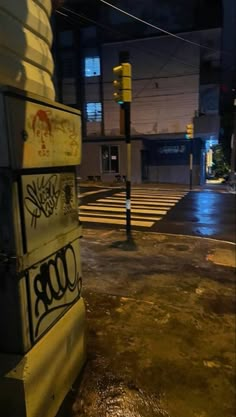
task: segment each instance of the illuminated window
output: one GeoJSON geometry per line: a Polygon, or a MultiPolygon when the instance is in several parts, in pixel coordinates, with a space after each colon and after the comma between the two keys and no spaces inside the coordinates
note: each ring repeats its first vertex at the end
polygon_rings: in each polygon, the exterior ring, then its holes
{"type": "Polygon", "coordinates": [[[86,112],[87,122],[101,122],[102,118],[102,109],[101,104],[100,102],[97,102],[93,103],[87,103],[86,106],[86,112]]]}
{"type": "Polygon", "coordinates": [[[100,76],[100,58],[98,57],[88,57],[90,58],[85,58],[85,76],[88,77],[93,77],[100,76]]]}

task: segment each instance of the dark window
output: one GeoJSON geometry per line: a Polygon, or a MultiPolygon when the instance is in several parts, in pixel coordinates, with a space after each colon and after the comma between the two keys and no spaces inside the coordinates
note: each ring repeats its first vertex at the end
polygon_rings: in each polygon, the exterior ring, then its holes
{"type": "Polygon", "coordinates": [[[75,76],[75,59],[74,54],[70,51],[64,51],[66,52],[62,52],[61,57],[62,70],[62,74],[63,78],[71,78],[75,76]]]}
{"type": "Polygon", "coordinates": [[[102,168],[102,172],[109,172],[118,173],[119,171],[119,155],[118,146],[102,145],[101,148],[102,168]]]}
{"type": "Polygon", "coordinates": [[[59,33],[59,42],[60,46],[64,47],[68,47],[73,45],[73,35],[72,31],[64,31],[59,33]]]}

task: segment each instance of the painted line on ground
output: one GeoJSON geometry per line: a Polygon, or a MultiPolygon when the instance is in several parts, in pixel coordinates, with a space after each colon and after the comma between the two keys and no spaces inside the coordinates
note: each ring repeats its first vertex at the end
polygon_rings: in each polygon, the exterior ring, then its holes
{"type": "MultiPolygon", "coordinates": [[[[138,200],[145,198],[145,201],[163,201],[163,202],[167,201],[171,202],[176,203],[182,199],[182,197],[162,197],[164,196],[159,197],[153,196],[154,197],[143,195],[131,195],[131,199],[140,199],[138,200]]],[[[111,199],[115,201],[118,200],[122,200],[122,202],[125,198],[126,196],[125,194],[123,195],[117,196],[117,195],[106,197],[104,198],[109,199],[111,199]]]]}
{"type": "Polygon", "coordinates": [[[78,197],[81,197],[79,198],[86,196],[95,194],[108,191],[110,190],[106,188],[107,189],[100,189],[95,191],[94,189],[94,191],[90,191],[79,194],[78,193],[78,197]]]}
{"type": "MultiPolygon", "coordinates": [[[[126,224],[126,220],[119,219],[103,218],[92,218],[84,216],[80,216],[80,220],[83,222],[88,222],[112,224],[124,225],[126,224]]],[[[131,218],[131,226],[148,227],[152,227],[154,223],[155,222],[147,221],[142,221],[132,220],[131,218]]]]}
{"type": "MultiPolygon", "coordinates": [[[[140,189],[134,188],[132,187],[131,191],[135,193],[144,193],[149,194],[166,195],[185,195],[189,193],[190,191],[172,190],[167,190],[155,189],[157,190],[151,189],[153,190],[147,189],[140,189]]],[[[122,192],[124,192],[126,190],[120,190],[121,193],[122,192]]],[[[119,192],[119,190],[116,191],[118,191],[119,192]]]]}
{"type": "MultiPolygon", "coordinates": [[[[149,206],[142,204],[144,203],[133,203],[131,200],[131,207],[136,209],[139,208],[140,210],[147,209],[153,209],[153,210],[157,209],[161,209],[169,211],[172,207],[172,206],[165,204],[164,206],[156,204],[158,205],[155,207],[154,208],[152,203],[151,207],[147,207],[149,206]]],[[[96,202],[94,203],[88,203],[87,206],[107,207],[116,207],[120,208],[125,207],[125,204],[123,203],[113,203],[107,204],[96,202]]]]}
{"type": "MultiPolygon", "coordinates": [[[[142,216],[132,214],[132,218],[135,219],[153,221],[158,221],[162,219],[162,217],[158,217],[142,216]]],[[[105,214],[90,212],[86,212],[86,210],[81,210],[83,211],[79,211],[79,218],[80,216],[97,217],[103,217],[104,215],[105,214]]],[[[109,217],[112,218],[125,218],[125,213],[123,214],[117,214],[109,213],[109,217]]]]}
{"type": "MultiPolygon", "coordinates": [[[[145,193],[135,193],[131,192],[131,197],[137,197],[154,198],[166,198],[177,199],[181,199],[186,196],[184,195],[167,195],[159,194],[161,195],[155,194],[148,194],[148,195],[145,193]]],[[[116,196],[121,197],[126,195],[125,191],[124,193],[117,193],[113,196],[116,196]]]]}
{"type": "MultiPolygon", "coordinates": [[[[96,210],[101,211],[105,211],[112,212],[110,211],[119,212],[125,212],[126,210],[125,208],[119,207],[121,208],[117,207],[96,206],[95,204],[91,203],[91,205],[84,205],[80,206],[80,209],[83,210],[83,209],[92,210],[96,211],[96,210]]],[[[148,210],[144,208],[142,210],[142,214],[160,214],[165,215],[167,212],[167,210],[148,210]]],[[[135,208],[133,209],[132,207],[131,212],[138,213],[140,213],[140,207],[139,209],[135,208]]]]}
{"type": "MultiPolygon", "coordinates": [[[[166,202],[160,201],[162,202],[151,201],[153,200],[147,201],[145,199],[145,205],[149,205],[164,206],[169,206],[171,207],[175,205],[177,203],[170,202],[166,202]]],[[[99,203],[104,203],[121,204],[125,204],[125,199],[113,200],[109,198],[105,198],[107,199],[100,199],[96,201],[99,203]]],[[[140,202],[140,200],[131,199],[131,203],[132,205],[134,204],[139,205],[144,203],[142,202],[140,202]]]]}
{"type": "MultiPolygon", "coordinates": [[[[143,194],[133,193],[132,192],[131,197],[137,197],[142,198],[142,197],[146,198],[159,199],[163,199],[178,200],[183,198],[185,196],[178,196],[162,195],[155,195],[157,194],[149,195],[143,194]]],[[[124,193],[123,195],[125,195],[124,193]]]]}

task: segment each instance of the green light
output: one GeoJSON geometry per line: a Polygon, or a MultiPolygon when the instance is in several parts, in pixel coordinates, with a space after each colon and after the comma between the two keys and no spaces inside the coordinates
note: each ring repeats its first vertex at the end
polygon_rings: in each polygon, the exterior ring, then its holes
{"type": "Polygon", "coordinates": [[[123,104],[124,103],[121,99],[120,101],[119,99],[118,104],[123,104]]]}

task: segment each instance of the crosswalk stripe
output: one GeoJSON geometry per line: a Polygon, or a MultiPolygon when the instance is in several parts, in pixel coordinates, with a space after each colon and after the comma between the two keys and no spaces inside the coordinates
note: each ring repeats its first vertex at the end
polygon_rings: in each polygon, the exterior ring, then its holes
{"type": "MultiPolygon", "coordinates": [[[[187,193],[187,191],[176,191],[156,190],[152,190],[142,189],[132,188],[132,192],[136,192],[146,194],[156,194],[160,195],[164,194],[171,195],[183,195],[187,193]]],[[[119,189],[121,190],[117,190],[117,192],[125,192],[125,189],[119,189]]]]}
{"type": "MultiPolygon", "coordinates": [[[[168,190],[150,190],[136,189],[132,190],[131,201],[131,225],[142,227],[152,227],[154,223],[160,220],[189,192],[179,192],[168,190]]],[[[110,196],[102,196],[95,201],[90,203],[82,204],[79,208],[79,217],[82,222],[124,225],[126,224],[126,220],[125,216],[126,210],[125,206],[126,200],[126,191],[123,189],[110,196]]],[[[90,194],[90,192],[84,194],[84,196],[90,194]]],[[[91,194],[95,193],[97,192],[91,192],[91,194]]]]}
{"type": "Polygon", "coordinates": [[[107,187],[106,189],[99,189],[97,190],[84,192],[80,194],[78,194],[78,198],[79,197],[81,198],[86,196],[95,194],[108,191],[107,187]]]}
{"type": "MultiPolygon", "coordinates": [[[[172,195],[170,194],[177,195],[184,195],[188,193],[190,191],[184,191],[169,190],[151,189],[141,189],[134,187],[132,189],[133,192],[138,192],[148,194],[154,193],[159,194],[165,194],[172,195]]],[[[124,193],[124,190],[120,190],[123,191],[124,193]]]]}
{"type": "MultiPolygon", "coordinates": [[[[134,208],[139,208],[140,210],[145,209],[159,209],[169,211],[172,207],[167,205],[163,206],[158,206],[158,205],[152,208],[153,207],[146,207],[148,206],[143,204],[145,203],[135,203],[131,202],[131,207],[134,208]]],[[[125,207],[125,204],[123,203],[119,203],[117,204],[113,203],[107,204],[96,202],[98,203],[90,203],[86,204],[89,206],[100,207],[106,207],[111,208],[116,207],[121,208],[125,207]]],[[[152,206],[154,206],[153,204],[152,206]]]]}
{"type": "MultiPolygon", "coordinates": [[[[188,193],[188,191],[183,191],[169,190],[155,190],[143,189],[132,187],[132,191],[133,193],[137,192],[147,194],[155,193],[156,194],[176,194],[180,195],[188,193]]],[[[125,188],[121,189],[116,191],[119,193],[121,193],[125,192],[125,188]]]]}
{"type": "MultiPolygon", "coordinates": [[[[124,225],[126,224],[126,220],[124,219],[120,219],[102,218],[92,218],[84,216],[80,216],[80,220],[86,222],[93,222],[100,223],[115,224],[124,225]]],[[[142,221],[132,220],[131,218],[131,225],[135,226],[146,227],[153,227],[151,226],[155,223],[154,222],[148,221],[142,221]]]]}
{"type": "MultiPolygon", "coordinates": [[[[96,217],[103,217],[104,215],[105,214],[90,212],[86,212],[86,210],[80,210],[79,212],[79,216],[96,217]]],[[[138,215],[136,215],[132,214],[132,219],[147,220],[157,221],[161,220],[162,217],[149,217],[151,216],[146,217],[138,215]]],[[[108,217],[115,218],[124,218],[124,214],[116,214],[112,213],[108,215],[110,216],[108,217]]]]}
{"type": "MultiPolygon", "coordinates": [[[[111,212],[109,211],[120,212],[125,212],[126,210],[125,208],[121,207],[116,207],[98,206],[94,203],[90,203],[89,205],[84,205],[80,206],[80,209],[95,210],[102,211],[106,211],[111,212]]],[[[139,207],[139,209],[135,208],[133,208],[132,207],[131,212],[138,213],[140,213],[140,210],[142,208],[142,214],[160,214],[165,215],[167,212],[167,210],[150,210],[144,209],[146,208],[139,207]]]]}
{"type": "MultiPolygon", "coordinates": [[[[156,194],[156,193],[146,195],[148,194],[144,193],[136,193],[132,192],[131,195],[131,197],[144,197],[155,198],[153,197],[160,198],[171,198],[180,199],[184,197],[184,195],[175,194],[171,195],[167,194],[166,195],[162,194],[156,194]]],[[[125,196],[126,193],[124,192],[120,193],[117,193],[116,196],[125,196]]]]}
{"type": "MultiPolygon", "coordinates": [[[[145,201],[167,201],[174,202],[174,203],[178,202],[181,198],[177,197],[159,197],[153,196],[155,197],[145,196],[144,195],[140,196],[132,195],[131,198],[133,200],[137,199],[139,200],[145,198],[145,201]]],[[[125,195],[121,195],[123,196],[115,196],[105,197],[105,199],[111,199],[115,201],[121,200],[121,198],[123,202],[125,198],[125,195]]]]}
{"type": "MultiPolygon", "coordinates": [[[[166,206],[174,206],[175,204],[176,203],[170,202],[165,202],[147,201],[145,199],[145,204],[148,205],[166,206]]],[[[106,199],[100,199],[96,201],[103,203],[101,202],[116,204],[124,204],[125,202],[125,200],[123,199],[115,200],[108,198],[106,199]]],[[[143,203],[139,201],[141,200],[131,199],[131,204],[141,204],[143,203]]]]}

